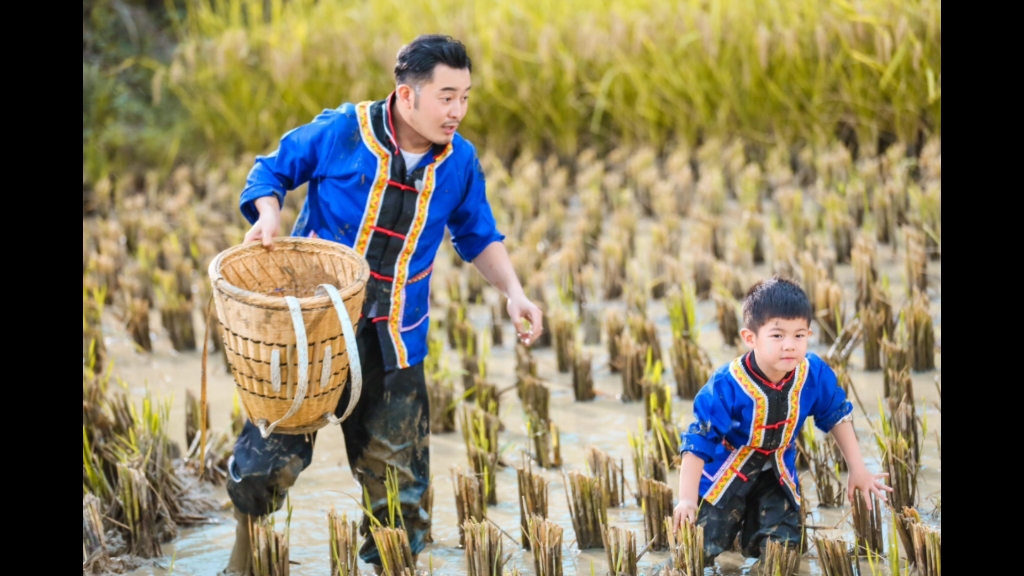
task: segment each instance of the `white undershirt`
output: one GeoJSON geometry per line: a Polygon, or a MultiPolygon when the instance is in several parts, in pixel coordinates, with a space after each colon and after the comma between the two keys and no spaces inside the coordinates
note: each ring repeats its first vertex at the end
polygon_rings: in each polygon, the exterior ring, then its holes
{"type": "Polygon", "coordinates": [[[407,170],[411,171],[416,168],[429,149],[422,153],[412,153],[403,149],[401,152],[404,158],[407,170]]]}

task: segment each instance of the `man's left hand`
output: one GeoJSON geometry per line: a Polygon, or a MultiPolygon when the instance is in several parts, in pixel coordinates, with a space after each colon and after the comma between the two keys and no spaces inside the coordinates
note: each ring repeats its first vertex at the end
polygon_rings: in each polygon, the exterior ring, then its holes
{"type": "Polygon", "coordinates": [[[538,306],[531,302],[523,293],[508,299],[507,309],[516,330],[519,341],[529,346],[538,340],[543,332],[542,313],[538,306]],[[524,326],[524,319],[528,322],[529,326],[524,326]]]}

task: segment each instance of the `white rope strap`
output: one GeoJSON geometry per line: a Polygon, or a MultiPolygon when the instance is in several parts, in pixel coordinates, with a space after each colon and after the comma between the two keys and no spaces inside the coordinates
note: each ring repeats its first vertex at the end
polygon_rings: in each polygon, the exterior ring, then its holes
{"type": "Polygon", "coordinates": [[[331,424],[343,422],[352,412],[357,404],[361,394],[362,379],[360,358],[356,342],[355,331],[352,321],[336,287],[330,284],[320,284],[315,293],[319,296],[325,292],[329,295],[337,313],[342,329],[348,357],[351,388],[350,400],[346,410],[340,419],[336,417],[330,411],[323,416],[331,424]]]}
{"type": "MultiPolygon", "coordinates": [[[[289,309],[296,337],[296,350],[298,354],[298,384],[292,405],[284,416],[267,426],[265,419],[260,419],[259,427],[262,438],[267,438],[280,423],[294,415],[298,410],[307,393],[308,381],[308,342],[300,304],[294,296],[284,296],[289,309]]],[[[274,356],[272,352],[272,385],[277,392],[280,388],[281,377],[279,362],[274,362],[274,356]]]]}

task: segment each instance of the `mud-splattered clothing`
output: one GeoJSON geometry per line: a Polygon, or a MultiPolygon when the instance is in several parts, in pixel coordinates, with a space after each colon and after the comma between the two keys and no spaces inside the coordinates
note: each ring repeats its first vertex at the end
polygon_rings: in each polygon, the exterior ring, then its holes
{"type": "Polygon", "coordinates": [[[700,484],[700,495],[709,504],[722,507],[752,490],[753,478],[763,469],[770,469],[794,508],[799,509],[801,497],[796,479],[796,439],[807,417],[812,416],[817,427],[826,433],[852,413],[852,407],[831,368],[813,352],[779,383],[772,383],[758,370],[751,351],[717,370],[694,398],[695,421],[681,436],[681,453],[691,452],[705,461],[700,484]]]}
{"type": "Polygon", "coordinates": [[[769,540],[795,547],[800,545],[802,532],[800,511],[792,503],[772,473],[766,470],[753,472],[747,483],[751,489],[745,494],[736,493],[722,506],[711,505],[706,500],[701,503],[696,523],[703,528],[705,560],[709,562],[722,553],[732,549],[738,534],[740,552],[747,557],[757,558],[761,556],[769,540]]]}
{"type": "Polygon", "coordinates": [[[253,201],[273,194],[282,204],[287,191],[308,183],[306,199],[291,235],[329,239],[353,248],[368,260],[371,270],[363,313],[376,316],[372,329],[378,334],[386,369],[406,368],[421,362],[426,357],[430,283],[433,263],[447,226],[457,253],[466,261],[472,261],[490,244],[505,239],[498,230],[486,194],[485,178],[473,145],[456,133],[450,144],[436,145],[414,166],[407,166],[396,141],[391,111],[394,94],[377,102],[347,103],[334,110],[325,110],[312,121],[283,135],[278,149],[268,156],[258,156],[240,198],[240,210],[250,223],[255,223],[259,215],[253,201]]]}
{"type": "MultiPolygon", "coordinates": [[[[366,318],[358,326],[357,339],[364,380],[360,400],[351,415],[341,424],[349,463],[354,477],[369,493],[375,517],[387,526],[387,500],[384,482],[386,466],[397,467],[403,516],[413,554],[417,554],[423,549],[431,518],[423,506],[430,479],[429,450],[429,407],[422,362],[404,369],[384,370],[380,342],[366,318]]],[[[263,516],[280,508],[295,477],[312,462],[316,433],[305,435],[272,434],[266,439],[262,438],[257,427],[248,421],[236,442],[229,466],[228,493],[236,508],[250,515],[263,516]]],[[[363,517],[362,531],[366,538],[359,554],[364,562],[380,565],[380,559],[372,539],[368,536],[369,518],[363,517]]],[[[350,388],[346,389],[335,412],[340,418],[348,404],[350,388]]]]}

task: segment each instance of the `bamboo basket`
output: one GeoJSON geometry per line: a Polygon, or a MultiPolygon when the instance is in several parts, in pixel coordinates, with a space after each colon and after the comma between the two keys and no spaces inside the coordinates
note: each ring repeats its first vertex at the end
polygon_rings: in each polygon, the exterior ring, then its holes
{"type": "Polygon", "coordinates": [[[370,271],[368,263],[350,247],[316,238],[275,238],[272,251],[255,242],[233,247],[221,252],[210,264],[209,271],[215,307],[231,369],[247,416],[265,438],[271,433],[305,434],[347,418],[358,401],[361,390],[361,372],[352,319],[359,319],[370,271]],[[339,420],[334,414],[351,370],[352,392],[347,410],[339,420]]]}

